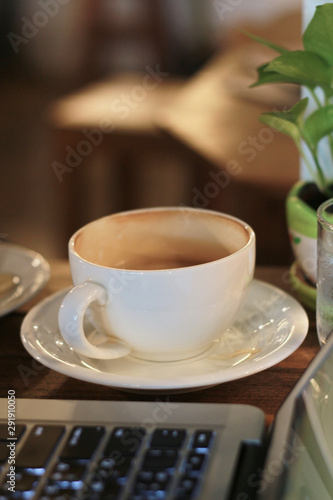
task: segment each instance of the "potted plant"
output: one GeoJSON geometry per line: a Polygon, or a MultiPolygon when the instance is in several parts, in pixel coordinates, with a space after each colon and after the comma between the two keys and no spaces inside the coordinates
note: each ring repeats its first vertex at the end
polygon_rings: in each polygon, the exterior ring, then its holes
{"type": "Polygon", "coordinates": [[[288,228],[296,262],[292,268],[292,275],[306,304],[315,308],[316,262],[316,246],[317,224],[316,211],[320,204],[327,199],[333,197],[333,30],[333,4],[327,3],[316,7],[314,14],[302,36],[303,50],[290,50],[249,34],[253,39],[279,53],[273,60],[257,68],[258,78],[252,87],[268,84],[279,83],[298,84],[309,95],[300,99],[291,109],[264,113],[260,117],[260,121],[289,136],[293,140],[310,175],[311,181],[300,181],[292,188],[287,197],[286,210],[288,228]],[[328,144],[329,158],[324,164],[321,154],[321,146],[324,141],[328,144]]]}

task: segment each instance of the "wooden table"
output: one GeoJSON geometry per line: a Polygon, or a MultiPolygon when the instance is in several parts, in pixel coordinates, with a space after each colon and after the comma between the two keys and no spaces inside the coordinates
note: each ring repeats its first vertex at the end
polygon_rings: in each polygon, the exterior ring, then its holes
{"type": "MultiPolygon", "coordinates": [[[[211,388],[190,393],[166,396],[134,394],[123,392],[107,387],[73,379],[44,367],[32,358],[25,350],[20,341],[20,326],[26,312],[36,303],[59,290],[71,285],[69,266],[67,261],[51,260],[51,278],[48,284],[34,299],[19,310],[4,317],[0,318],[0,341],[2,347],[0,353],[0,397],[7,397],[8,389],[14,389],[17,397],[29,398],[123,400],[131,400],[154,401],[167,400],[176,402],[241,403],[255,405],[263,409],[269,420],[273,417],[281,403],[319,349],[315,327],[315,318],[313,311],[307,311],[310,319],[310,326],[308,334],[300,348],[285,360],[267,370],[242,379],[222,384],[211,388]]],[[[279,287],[292,294],[288,281],[288,273],[287,268],[279,267],[259,267],[256,271],[256,277],[279,287]]]]}

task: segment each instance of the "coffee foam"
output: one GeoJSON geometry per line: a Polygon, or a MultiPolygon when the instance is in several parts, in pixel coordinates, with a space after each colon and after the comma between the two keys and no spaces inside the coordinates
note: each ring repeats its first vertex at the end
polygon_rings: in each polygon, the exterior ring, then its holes
{"type": "Polygon", "coordinates": [[[153,210],[126,212],[105,217],[89,224],[80,230],[76,235],[74,244],[76,253],[85,260],[102,266],[123,269],[139,270],[154,269],[166,269],[191,266],[223,258],[241,249],[248,243],[250,236],[250,231],[238,221],[213,212],[205,212],[183,209],[159,209],[153,210]]]}

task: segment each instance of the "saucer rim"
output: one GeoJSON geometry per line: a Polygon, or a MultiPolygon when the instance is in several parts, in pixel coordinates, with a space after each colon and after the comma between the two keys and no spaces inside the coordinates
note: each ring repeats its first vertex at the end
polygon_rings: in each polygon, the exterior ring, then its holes
{"type": "MultiPolygon", "coordinates": [[[[3,253],[8,255],[11,259],[15,253],[16,258],[26,259],[31,262],[37,258],[39,261],[39,265],[35,267],[29,267],[34,271],[33,278],[27,282],[24,283],[24,291],[20,297],[12,299],[7,307],[3,309],[1,307],[1,298],[0,301],[0,318],[18,309],[37,295],[42,290],[49,280],[51,275],[51,270],[49,262],[38,252],[20,245],[6,242],[1,242],[0,247],[0,257],[3,253]],[[38,281],[35,279],[38,275],[38,281]]],[[[23,280],[26,279],[25,271],[13,270],[18,277],[23,280]]],[[[0,272],[2,269],[0,258],[0,272]]]]}
{"type": "MultiPolygon", "coordinates": [[[[22,322],[20,335],[23,346],[31,356],[45,366],[63,375],[86,382],[102,385],[127,392],[146,393],[156,392],[165,393],[190,392],[203,389],[246,377],[265,370],[281,362],[294,352],[302,343],[307,335],[309,324],[309,319],[302,305],[294,298],[283,290],[262,280],[253,279],[251,286],[261,286],[277,292],[285,298],[294,309],[293,329],[285,341],[269,351],[263,359],[248,363],[245,367],[241,364],[237,366],[216,368],[214,372],[208,374],[184,375],[178,378],[176,371],[171,383],[169,377],[166,381],[160,379],[151,381],[150,379],[141,377],[136,378],[132,375],[111,373],[78,365],[73,365],[60,361],[45,351],[37,347],[38,343],[32,344],[29,340],[33,326],[33,320],[35,315],[68,292],[71,287],[59,291],[46,298],[31,309],[22,322]]],[[[150,366],[158,362],[145,361],[150,366]]],[[[81,360],[88,359],[79,355],[81,360]]],[[[167,362],[171,366],[175,363],[167,362]]]]}

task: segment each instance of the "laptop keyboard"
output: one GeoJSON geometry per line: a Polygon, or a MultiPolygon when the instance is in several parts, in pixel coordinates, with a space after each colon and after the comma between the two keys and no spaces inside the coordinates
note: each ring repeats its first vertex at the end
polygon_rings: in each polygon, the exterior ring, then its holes
{"type": "Polygon", "coordinates": [[[8,438],[8,425],[0,423],[0,500],[17,499],[65,500],[69,499],[92,500],[158,500],[162,499],[187,500],[197,499],[200,493],[203,474],[208,465],[215,438],[215,432],[210,429],[203,429],[163,427],[150,428],[123,426],[114,427],[90,425],[63,425],[22,423],[16,422],[15,436],[8,438]]]}

